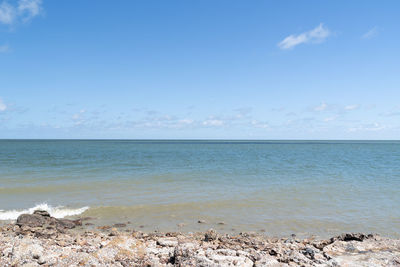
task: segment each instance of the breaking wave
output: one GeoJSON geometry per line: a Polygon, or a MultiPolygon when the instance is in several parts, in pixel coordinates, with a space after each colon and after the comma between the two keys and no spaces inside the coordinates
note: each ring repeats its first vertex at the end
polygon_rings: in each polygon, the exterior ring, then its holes
{"type": "Polygon", "coordinates": [[[63,218],[69,216],[73,216],[81,214],[87,210],[89,209],[89,207],[75,208],[77,209],[70,208],[66,208],[62,206],[52,207],[53,206],[46,204],[48,203],[43,203],[35,206],[31,208],[23,210],[10,210],[6,211],[0,209],[0,220],[16,220],[20,214],[31,214],[36,210],[44,210],[48,212],[52,216],[56,218],[63,218]]]}

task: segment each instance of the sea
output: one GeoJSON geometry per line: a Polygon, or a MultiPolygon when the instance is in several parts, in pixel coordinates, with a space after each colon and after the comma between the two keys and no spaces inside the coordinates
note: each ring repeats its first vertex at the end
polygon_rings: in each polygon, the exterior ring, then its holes
{"type": "Polygon", "coordinates": [[[378,233],[385,236],[400,237],[400,141],[353,141],[211,140],[0,140],[0,222],[7,223],[15,221],[20,214],[31,213],[36,209],[44,209],[57,218],[75,218],[90,217],[94,227],[125,222],[127,228],[145,231],[174,231],[189,232],[204,231],[211,228],[226,233],[257,232],[273,236],[286,236],[292,234],[303,236],[315,235],[323,237],[346,232],[378,233]]]}

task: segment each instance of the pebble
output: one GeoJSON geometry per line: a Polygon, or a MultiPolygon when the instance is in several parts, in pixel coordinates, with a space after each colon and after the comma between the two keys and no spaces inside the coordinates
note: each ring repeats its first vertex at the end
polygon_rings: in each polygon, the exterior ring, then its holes
{"type": "Polygon", "coordinates": [[[106,227],[111,230],[109,234],[99,231],[88,231],[82,232],[71,229],[60,231],[52,229],[56,234],[42,234],[48,230],[47,226],[31,228],[25,225],[24,230],[11,224],[0,228],[0,266],[36,266],[40,265],[51,266],[166,266],[257,266],[306,266],[398,266],[400,257],[400,239],[383,238],[377,235],[355,234],[349,233],[322,240],[318,240],[314,238],[298,239],[293,235],[288,238],[272,238],[251,232],[234,235],[221,234],[212,229],[202,233],[166,233],[154,232],[150,233],[136,232],[132,233],[118,232],[116,228],[106,227]]]}

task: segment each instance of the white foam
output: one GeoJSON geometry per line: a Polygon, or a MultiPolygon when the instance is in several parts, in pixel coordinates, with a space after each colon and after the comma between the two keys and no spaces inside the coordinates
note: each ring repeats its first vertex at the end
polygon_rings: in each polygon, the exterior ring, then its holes
{"type": "Polygon", "coordinates": [[[52,207],[52,206],[45,203],[43,203],[35,206],[31,208],[23,210],[10,210],[6,211],[0,209],[0,220],[16,220],[20,214],[31,214],[36,210],[44,210],[48,212],[52,216],[56,218],[63,218],[67,216],[72,216],[81,214],[90,208],[88,206],[84,207],[75,209],[67,208],[62,207],[64,206],[52,207]]]}

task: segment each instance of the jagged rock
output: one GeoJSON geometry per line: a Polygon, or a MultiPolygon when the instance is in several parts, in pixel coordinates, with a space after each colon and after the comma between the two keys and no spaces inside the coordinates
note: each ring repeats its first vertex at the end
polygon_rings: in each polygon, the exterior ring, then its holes
{"type": "Polygon", "coordinates": [[[31,215],[45,217],[51,222],[42,227],[19,226],[9,225],[3,226],[0,231],[0,266],[160,266],[170,267],[175,266],[221,266],[267,266],[271,267],[292,266],[391,266],[400,266],[400,240],[384,238],[375,235],[357,234],[345,234],[325,240],[316,241],[312,238],[300,240],[293,237],[287,238],[271,238],[253,233],[243,233],[236,235],[219,234],[212,229],[204,233],[145,233],[141,232],[127,233],[119,233],[113,228],[111,233],[115,231],[117,235],[97,231],[69,231],[65,233],[57,231],[57,220],[53,218],[36,214],[31,215]],[[31,234],[17,235],[24,231],[31,234]]]}
{"type": "Polygon", "coordinates": [[[40,216],[46,217],[50,217],[50,215],[47,211],[43,210],[35,210],[33,214],[42,215],[40,216]]]}
{"type": "Polygon", "coordinates": [[[204,240],[205,241],[209,242],[210,241],[216,240],[218,237],[218,235],[216,231],[212,229],[209,230],[205,233],[204,240]]]}
{"type": "Polygon", "coordinates": [[[46,225],[47,219],[49,217],[36,214],[22,214],[17,218],[16,225],[17,225],[21,227],[27,226],[30,227],[42,227],[45,223],[46,225]]]}
{"type": "MultiPolygon", "coordinates": [[[[37,232],[52,229],[62,232],[66,229],[72,229],[79,225],[82,225],[82,221],[80,220],[58,219],[50,216],[50,214],[46,211],[41,210],[37,210],[32,214],[22,214],[17,218],[16,225],[21,228],[19,232],[22,233],[29,231],[37,232]]],[[[48,235],[48,233],[44,235],[48,235]]]]}

